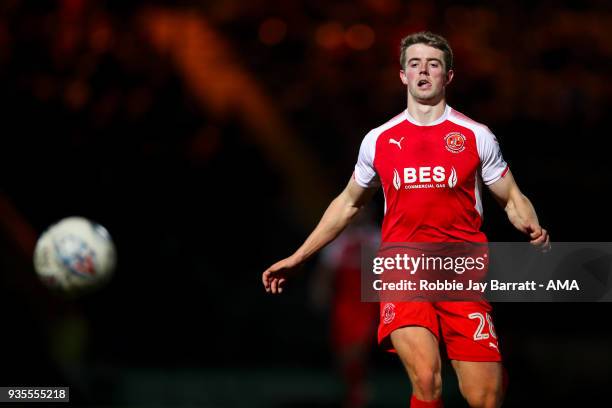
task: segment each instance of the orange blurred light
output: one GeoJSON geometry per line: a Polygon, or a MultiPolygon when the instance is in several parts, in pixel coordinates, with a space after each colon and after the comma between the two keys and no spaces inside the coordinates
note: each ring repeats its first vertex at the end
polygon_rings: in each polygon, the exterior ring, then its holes
{"type": "Polygon", "coordinates": [[[76,80],[66,86],[64,93],[64,100],[67,106],[74,110],[78,110],[84,107],[84,105],[89,101],[90,91],[88,85],[84,81],[80,80],[76,80]]]}
{"type": "Polygon", "coordinates": [[[368,7],[377,13],[385,15],[391,15],[397,12],[401,8],[401,4],[400,0],[365,0],[368,7]]]}
{"type": "Polygon", "coordinates": [[[262,22],[259,28],[259,38],[261,42],[269,46],[278,44],[283,40],[287,32],[287,25],[284,21],[277,18],[270,18],[262,22]]]}
{"type": "Polygon", "coordinates": [[[369,26],[362,24],[357,24],[350,27],[347,31],[345,35],[345,39],[348,45],[352,48],[356,50],[364,50],[370,48],[374,42],[375,38],[375,34],[373,30],[369,26]]]}
{"type": "Polygon", "coordinates": [[[333,49],[339,47],[343,42],[343,28],[341,24],[337,22],[330,22],[320,25],[317,29],[315,35],[316,41],[318,45],[324,48],[329,49],[333,49]]]}

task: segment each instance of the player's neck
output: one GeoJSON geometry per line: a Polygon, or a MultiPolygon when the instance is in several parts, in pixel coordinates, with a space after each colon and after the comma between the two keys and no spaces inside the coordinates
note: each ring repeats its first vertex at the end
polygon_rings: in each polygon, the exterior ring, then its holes
{"type": "Polygon", "coordinates": [[[427,104],[423,104],[411,99],[408,100],[407,109],[408,114],[416,121],[420,124],[427,125],[439,119],[445,112],[446,107],[446,103],[444,97],[440,101],[435,104],[431,105],[427,104]]]}

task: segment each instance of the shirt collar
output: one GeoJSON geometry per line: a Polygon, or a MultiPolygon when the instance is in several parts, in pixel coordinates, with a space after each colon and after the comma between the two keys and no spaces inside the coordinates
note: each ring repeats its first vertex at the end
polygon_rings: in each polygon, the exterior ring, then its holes
{"type": "Polygon", "coordinates": [[[445,121],[448,117],[452,108],[448,105],[446,105],[443,113],[439,118],[432,122],[427,124],[423,124],[418,121],[409,114],[408,109],[405,110],[405,118],[411,123],[418,126],[432,126],[437,125],[445,121]]]}

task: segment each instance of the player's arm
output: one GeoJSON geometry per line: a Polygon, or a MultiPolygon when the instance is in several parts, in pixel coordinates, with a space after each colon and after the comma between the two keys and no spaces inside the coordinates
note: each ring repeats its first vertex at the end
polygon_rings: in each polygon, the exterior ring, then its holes
{"type": "Polygon", "coordinates": [[[301,246],[290,256],[270,266],[262,275],[262,282],[267,292],[276,293],[281,293],[284,283],[289,275],[300,265],[310,258],[315,253],[337,237],[353,219],[359,211],[371,198],[375,189],[361,187],[352,177],[346,187],[328,206],[317,226],[301,246]]]}
{"type": "Polygon", "coordinates": [[[505,210],[509,220],[515,228],[529,236],[532,244],[545,250],[549,248],[550,244],[550,239],[547,231],[540,226],[537,215],[533,206],[530,201],[520,190],[510,171],[508,171],[506,175],[495,182],[488,186],[491,192],[495,198],[505,210]]]}

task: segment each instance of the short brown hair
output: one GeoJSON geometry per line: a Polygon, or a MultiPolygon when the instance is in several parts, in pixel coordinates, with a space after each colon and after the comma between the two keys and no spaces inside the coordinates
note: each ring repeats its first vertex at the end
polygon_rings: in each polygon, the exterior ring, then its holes
{"type": "Polygon", "coordinates": [[[400,43],[400,62],[402,69],[405,69],[406,59],[405,53],[407,48],[415,44],[424,44],[440,50],[444,53],[444,61],[446,73],[453,68],[453,52],[447,40],[442,36],[426,31],[422,31],[407,36],[402,39],[400,43]]]}

